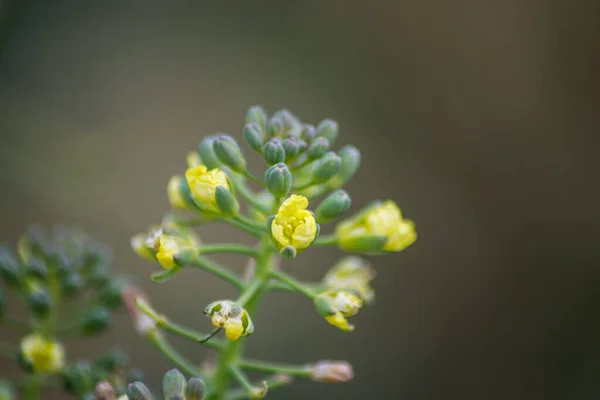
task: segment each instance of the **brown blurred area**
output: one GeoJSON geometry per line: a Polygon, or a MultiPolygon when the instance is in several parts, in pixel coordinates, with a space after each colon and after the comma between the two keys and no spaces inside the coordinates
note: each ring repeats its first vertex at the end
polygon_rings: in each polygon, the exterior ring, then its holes
{"type": "MultiPolygon", "coordinates": [[[[159,309],[202,330],[209,325],[200,312],[209,301],[234,295],[227,285],[197,271],[185,271],[166,285],[152,285],[148,275],[156,267],[136,257],[128,246],[130,236],[159,221],[168,207],[165,188],[169,176],[183,172],[186,154],[207,134],[222,131],[239,137],[247,107],[259,103],[272,112],[284,107],[311,123],[327,117],[339,120],[342,132],[339,142],[356,144],[363,152],[363,166],[348,188],[355,210],[373,198],[394,198],[417,225],[420,240],[405,252],[371,259],[378,271],[376,304],[356,317],[357,331],[347,335],[327,325],[304,298],[287,294],[270,295],[256,318],[256,333],[248,341],[249,355],[277,361],[308,362],[324,358],[349,360],[355,365],[356,379],[342,386],[300,381],[269,396],[274,399],[328,398],[469,399],[595,399],[600,394],[600,275],[598,158],[600,37],[599,3],[522,1],[482,2],[473,0],[392,2],[325,1],[222,4],[218,2],[25,1],[11,2],[17,11],[3,19],[0,40],[0,241],[11,242],[32,222],[76,224],[115,248],[116,270],[133,276],[159,309]]],[[[95,347],[121,344],[156,383],[171,364],[136,334],[123,313],[115,331],[101,338],[75,344],[70,359],[93,353],[95,347]]],[[[308,251],[283,267],[304,279],[319,279],[340,254],[329,248],[308,251]]],[[[205,241],[248,240],[245,235],[213,224],[199,230],[205,241]]],[[[199,363],[207,353],[199,346],[173,341],[199,363]]],[[[241,269],[244,259],[226,256],[222,260],[241,269]]]]}

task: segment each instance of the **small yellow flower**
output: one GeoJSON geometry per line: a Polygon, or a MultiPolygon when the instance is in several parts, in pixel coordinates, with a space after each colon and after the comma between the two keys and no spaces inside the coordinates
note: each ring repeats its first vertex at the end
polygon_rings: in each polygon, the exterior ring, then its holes
{"type": "Polygon", "coordinates": [[[157,259],[160,265],[165,269],[170,269],[176,265],[174,257],[181,251],[181,240],[176,239],[176,238],[164,235],[159,238],[159,248],[156,254],[157,259]]]}
{"type": "Polygon", "coordinates": [[[185,252],[187,254],[197,252],[197,248],[201,245],[199,239],[191,232],[184,228],[173,226],[166,226],[151,230],[147,235],[136,235],[131,240],[131,246],[137,254],[143,257],[154,261],[158,261],[162,268],[166,269],[170,269],[177,265],[175,257],[185,252]]]}
{"type": "Polygon", "coordinates": [[[31,364],[35,371],[55,374],[60,372],[64,366],[65,362],[65,355],[63,347],[60,343],[49,340],[38,334],[32,334],[25,337],[21,342],[20,348],[24,359],[31,364]]]}
{"type": "Polygon", "coordinates": [[[247,311],[232,301],[228,300],[222,300],[211,303],[204,310],[205,315],[211,318],[212,325],[219,328],[224,328],[227,339],[231,341],[236,341],[241,337],[251,335],[254,331],[254,326],[247,311]]]}
{"type": "Polygon", "coordinates": [[[271,224],[271,232],[278,248],[281,249],[287,246],[293,246],[298,252],[306,249],[315,239],[318,233],[318,226],[312,213],[307,210],[308,204],[308,200],[305,196],[292,195],[283,202],[271,224]]]}
{"type": "Polygon", "coordinates": [[[365,302],[369,303],[374,301],[375,293],[369,282],[375,278],[375,272],[370,266],[367,261],[357,256],[348,256],[339,260],[323,278],[323,284],[326,289],[331,291],[344,290],[354,292],[360,296],[365,302]]]}
{"type": "Polygon", "coordinates": [[[346,318],[356,315],[362,306],[362,300],[357,296],[347,291],[331,291],[320,294],[317,298],[315,303],[319,312],[324,315],[326,321],[344,331],[352,331],[354,328],[346,318]]]}
{"type": "Polygon", "coordinates": [[[172,206],[176,208],[184,209],[188,208],[188,207],[182,193],[181,186],[183,177],[175,175],[171,178],[168,183],[167,188],[167,193],[169,201],[172,206]]]}
{"type": "Polygon", "coordinates": [[[186,178],[193,198],[201,209],[206,212],[210,212],[219,213],[219,208],[216,199],[216,189],[219,185],[231,192],[231,186],[228,177],[221,169],[217,168],[210,170],[204,165],[200,165],[186,170],[186,178]]]}
{"type": "Polygon", "coordinates": [[[337,226],[336,230],[340,247],[345,250],[362,250],[375,252],[380,251],[394,252],[401,251],[415,242],[417,236],[413,222],[403,218],[401,211],[393,201],[387,200],[385,202],[369,207],[356,216],[342,222],[337,226]],[[382,242],[373,241],[367,240],[371,238],[382,238],[382,242]]]}

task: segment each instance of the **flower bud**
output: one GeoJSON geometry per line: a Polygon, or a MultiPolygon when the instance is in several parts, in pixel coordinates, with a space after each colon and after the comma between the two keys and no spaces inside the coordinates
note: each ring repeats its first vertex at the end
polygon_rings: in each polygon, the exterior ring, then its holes
{"type": "Polygon", "coordinates": [[[260,399],[264,398],[267,394],[268,390],[268,386],[266,381],[262,381],[262,386],[260,387],[254,387],[250,389],[249,394],[249,398],[252,399],[260,399]]]}
{"type": "Polygon", "coordinates": [[[351,145],[343,147],[338,153],[338,154],[342,161],[341,166],[337,174],[327,182],[327,188],[332,189],[341,188],[345,184],[355,175],[360,165],[360,151],[351,145]]]}
{"type": "Polygon", "coordinates": [[[79,292],[82,288],[84,283],[83,280],[78,272],[73,272],[60,278],[61,292],[66,296],[71,296],[79,292]]]}
{"type": "Polygon", "coordinates": [[[96,306],[83,314],[81,322],[80,322],[83,335],[93,335],[99,333],[103,331],[107,328],[110,323],[110,312],[105,308],[100,306],[96,306]]]}
{"type": "Polygon", "coordinates": [[[351,206],[351,198],[344,190],[337,190],[324,199],[315,211],[316,220],[320,223],[326,223],[344,214],[351,206]]]}
{"type": "Polygon", "coordinates": [[[177,175],[170,178],[167,187],[167,193],[169,201],[172,207],[182,209],[192,209],[197,208],[191,198],[191,193],[190,188],[185,177],[177,175]]]}
{"type": "Polygon", "coordinates": [[[121,306],[122,302],[122,294],[127,286],[126,280],[122,279],[114,279],[105,284],[101,289],[98,298],[98,302],[102,305],[110,309],[115,309],[121,306]]]}
{"type": "Polygon", "coordinates": [[[215,194],[216,203],[221,213],[221,215],[230,217],[235,216],[239,213],[239,204],[237,200],[231,191],[223,186],[220,185],[216,187],[215,194]]]}
{"type": "Polygon", "coordinates": [[[314,126],[313,125],[305,124],[302,129],[301,136],[302,139],[307,143],[311,143],[312,141],[316,136],[316,131],[314,126]]]}
{"type": "Polygon", "coordinates": [[[132,286],[127,286],[122,293],[122,300],[129,314],[135,329],[141,336],[145,336],[151,332],[153,332],[157,330],[156,322],[150,317],[140,310],[138,304],[149,309],[149,303],[142,292],[138,289],[132,286]]]}
{"type": "Polygon", "coordinates": [[[29,258],[26,266],[26,270],[27,274],[40,280],[45,280],[48,275],[48,269],[44,260],[37,256],[33,256],[29,258]]]}
{"type": "Polygon", "coordinates": [[[271,166],[265,173],[265,180],[267,188],[272,195],[276,198],[286,197],[291,189],[292,183],[292,175],[286,164],[282,163],[271,166]]]}
{"type": "Polygon", "coordinates": [[[350,331],[354,330],[354,326],[350,324],[347,318],[356,315],[362,306],[362,301],[359,297],[348,291],[340,290],[342,291],[330,291],[319,294],[314,300],[315,306],[318,312],[325,317],[326,321],[344,331],[350,331]]]}
{"type": "Polygon", "coordinates": [[[64,350],[61,344],[50,340],[37,333],[26,336],[20,343],[21,359],[36,372],[55,374],[60,372],[63,368],[65,363],[65,357],[64,350]]]}
{"type": "Polygon", "coordinates": [[[341,160],[339,156],[332,152],[328,152],[319,160],[313,172],[313,182],[317,184],[326,182],[334,176],[336,175],[340,168],[341,164],[341,160]]]}
{"type": "Polygon", "coordinates": [[[186,159],[188,167],[189,168],[194,168],[200,165],[202,165],[202,161],[198,152],[196,151],[192,151],[187,154],[186,159]]]}
{"type": "Polygon", "coordinates": [[[126,381],[129,383],[140,381],[142,382],[146,380],[144,373],[139,369],[135,368],[132,368],[127,374],[126,381]]]}
{"type": "Polygon", "coordinates": [[[205,384],[203,380],[199,378],[195,377],[188,380],[185,392],[185,400],[200,400],[204,397],[205,391],[205,384]]]}
{"type": "Polygon", "coordinates": [[[10,249],[6,246],[2,245],[4,246],[0,246],[0,274],[5,282],[9,286],[17,286],[21,278],[21,274],[22,274],[20,266],[17,260],[10,249]]]}
{"type": "Polygon", "coordinates": [[[264,146],[262,152],[263,152],[263,156],[265,160],[269,165],[273,165],[285,161],[286,153],[279,138],[275,138],[267,142],[264,146]]]}
{"type": "Polygon", "coordinates": [[[332,120],[327,119],[320,122],[316,129],[316,133],[317,137],[322,137],[328,140],[329,143],[332,144],[336,141],[339,133],[339,128],[338,123],[332,120]]]}
{"type": "Polygon", "coordinates": [[[197,207],[204,213],[213,214],[218,214],[221,212],[216,197],[217,187],[221,186],[225,189],[231,191],[232,187],[227,174],[222,170],[218,168],[209,170],[203,165],[186,171],[186,179],[190,189],[192,198],[197,207]]]}
{"type": "Polygon", "coordinates": [[[110,382],[108,380],[104,380],[97,383],[95,388],[95,392],[96,400],[116,400],[117,393],[110,382]]]}
{"type": "Polygon", "coordinates": [[[0,400],[16,400],[17,398],[15,394],[15,391],[12,385],[9,381],[4,379],[0,379],[0,400]]]}
{"type": "Polygon", "coordinates": [[[128,385],[127,390],[127,394],[130,400],[152,400],[152,395],[150,391],[143,383],[139,382],[135,382],[128,385]]]}
{"type": "Polygon", "coordinates": [[[205,308],[204,313],[206,315],[211,319],[212,324],[216,327],[225,329],[226,336],[229,340],[234,341],[238,340],[240,337],[249,335],[254,332],[254,326],[247,311],[234,302],[229,300],[222,300],[211,303],[205,308]]]}
{"type": "Polygon", "coordinates": [[[215,153],[214,146],[215,136],[208,136],[201,141],[199,145],[199,152],[202,162],[208,169],[212,169],[219,168],[222,164],[221,162],[215,153]]]}
{"type": "Polygon", "coordinates": [[[260,127],[261,132],[265,132],[267,127],[267,116],[265,110],[260,106],[251,106],[247,112],[246,117],[246,125],[250,124],[255,123],[260,127]]]}
{"type": "Polygon", "coordinates": [[[260,154],[262,151],[263,136],[263,132],[260,126],[256,123],[250,123],[245,126],[243,132],[243,136],[245,140],[252,149],[260,154]]]}
{"type": "Polygon", "coordinates": [[[351,365],[345,361],[334,361],[324,360],[316,363],[316,364],[309,366],[311,377],[311,379],[319,382],[334,383],[342,383],[347,382],[353,378],[353,370],[351,365]]]}
{"type": "Polygon", "coordinates": [[[52,305],[51,302],[51,298],[46,288],[36,287],[27,295],[27,303],[29,307],[34,315],[40,318],[45,318],[49,313],[52,305]]]}
{"type": "Polygon", "coordinates": [[[285,160],[288,161],[292,159],[305,150],[307,146],[305,142],[301,139],[294,137],[289,137],[282,142],[283,149],[285,150],[285,160]]]}
{"type": "Polygon", "coordinates": [[[279,118],[277,117],[273,117],[269,120],[267,129],[268,137],[271,138],[276,137],[281,135],[283,131],[284,127],[283,121],[279,118]]]}
{"type": "Polygon", "coordinates": [[[231,136],[224,134],[218,134],[213,143],[213,150],[221,162],[237,172],[241,172],[245,171],[246,163],[241,151],[236,141],[231,136]]]}
{"type": "Polygon", "coordinates": [[[163,378],[163,394],[165,399],[169,399],[172,394],[178,394],[184,397],[186,386],[186,381],[184,375],[176,369],[172,369],[166,373],[163,378]]]}
{"type": "Polygon", "coordinates": [[[321,158],[329,150],[330,146],[329,141],[325,138],[321,137],[317,137],[311,143],[307,150],[307,155],[310,160],[321,158]]]}
{"type": "Polygon", "coordinates": [[[92,369],[91,365],[87,362],[76,362],[76,363],[68,365],[64,368],[63,375],[63,384],[66,390],[78,396],[81,396],[94,388],[94,383],[92,369]]]}
{"type": "Polygon", "coordinates": [[[94,369],[100,369],[111,374],[118,372],[124,368],[128,361],[128,356],[122,349],[118,348],[112,348],[105,353],[100,356],[94,363],[94,369]]]}
{"type": "Polygon", "coordinates": [[[327,272],[322,281],[323,287],[330,291],[338,291],[342,290],[356,293],[364,302],[371,303],[375,297],[374,289],[370,286],[370,282],[374,279],[376,274],[374,270],[367,261],[357,256],[348,256],[341,259],[327,272]]]}

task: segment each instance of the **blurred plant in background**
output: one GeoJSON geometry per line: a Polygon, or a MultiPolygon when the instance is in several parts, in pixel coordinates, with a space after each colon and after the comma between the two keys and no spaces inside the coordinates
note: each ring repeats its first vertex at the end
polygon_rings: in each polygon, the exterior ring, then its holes
{"type": "MultiPolygon", "coordinates": [[[[136,329],[186,374],[203,379],[206,385],[206,398],[212,400],[265,397],[267,391],[288,384],[294,376],[325,382],[346,382],[353,377],[352,367],[345,361],[322,361],[301,365],[284,364],[243,358],[243,338],[252,334],[256,327],[252,320],[265,293],[274,290],[297,292],[307,297],[328,323],[344,331],[352,331],[354,327],[349,321],[364,305],[374,301],[374,292],[369,283],[376,275],[371,267],[357,255],[343,258],[325,276],[321,282],[301,282],[280,268],[281,258],[293,259],[312,246],[337,246],[345,252],[376,254],[401,251],[416,241],[414,224],[404,218],[398,206],[391,200],[371,203],[353,216],[340,222],[331,233],[320,234],[320,227],[344,215],[351,206],[351,198],[342,188],[354,175],[360,165],[360,152],[352,146],[345,146],[334,153],[333,148],[339,133],[338,123],[326,119],[315,127],[302,122],[287,110],[278,110],[270,119],[260,106],[248,109],[243,135],[245,141],[266,163],[264,176],[257,176],[248,169],[242,150],[231,136],[220,133],[204,138],[197,152],[188,153],[186,174],[173,176],[167,186],[168,199],[175,210],[166,214],[161,225],[132,238],[132,247],[141,256],[158,263],[163,269],[152,274],[152,281],[163,284],[185,267],[203,269],[228,282],[241,292],[236,300],[218,299],[209,303],[204,310],[213,327],[211,332],[201,333],[172,321],[155,309],[143,294],[133,291],[126,294],[126,303],[136,329]],[[229,224],[259,239],[256,246],[233,243],[203,243],[190,227],[213,222],[229,224]],[[171,347],[163,332],[174,334],[214,349],[218,356],[214,363],[207,363],[201,368],[171,347]],[[217,253],[236,253],[250,257],[246,273],[242,278],[206,256],[217,253]],[[259,371],[270,375],[255,383],[248,378],[247,371],[259,371]],[[223,329],[227,341],[214,337],[223,329]],[[314,208],[309,204],[324,195],[314,208]],[[245,211],[241,210],[240,199],[247,204],[245,211]],[[231,386],[231,379],[237,383],[237,388],[231,386]]],[[[129,399],[149,399],[149,393],[138,384],[130,385],[129,399]]],[[[183,391],[185,379],[173,372],[180,389],[171,398],[200,398],[186,396],[183,391]]]]}
{"type": "Polygon", "coordinates": [[[109,349],[94,360],[69,362],[64,340],[93,336],[110,328],[111,314],[121,306],[123,290],[128,286],[126,279],[111,276],[110,271],[111,256],[108,250],[81,232],[70,228],[57,227],[49,232],[40,227],[33,227],[18,240],[16,255],[7,245],[0,246],[0,274],[4,284],[0,289],[0,325],[23,335],[19,345],[0,342],[1,355],[16,360],[25,372],[23,379],[13,380],[3,377],[0,384],[0,399],[5,400],[15,398],[16,388],[21,389],[25,399],[49,398],[46,390],[64,390],[82,399],[92,398],[97,381],[108,380],[123,393],[128,382],[141,379],[140,373],[134,369],[127,378],[124,368],[128,358],[120,349],[109,349]],[[6,307],[6,300],[21,297],[28,309],[29,315],[16,315],[12,309],[6,307]],[[11,296],[5,296],[5,290],[12,290],[11,296]]]}

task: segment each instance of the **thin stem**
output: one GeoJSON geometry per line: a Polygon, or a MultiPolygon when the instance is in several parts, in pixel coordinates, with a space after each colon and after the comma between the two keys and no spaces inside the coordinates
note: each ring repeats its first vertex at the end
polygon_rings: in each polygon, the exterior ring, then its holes
{"type": "MultiPolygon", "coordinates": [[[[267,387],[270,391],[277,388],[282,387],[290,383],[293,379],[289,376],[284,374],[275,374],[277,375],[270,376],[260,382],[253,384],[259,386],[266,382],[267,387]]],[[[248,398],[248,392],[244,389],[237,389],[231,391],[227,393],[226,399],[229,400],[245,399],[248,398]]]]}
{"type": "MultiPolygon", "coordinates": [[[[287,284],[280,281],[270,281],[266,286],[266,290],[271,291],[294,292],[296,292],[296,290],[287,284]]],[[[319,292],[323,290],[323,284],[319,282],[303,282],[302,285],[310,290],[315,292],[319,292]]]]}
{"type": "Polygon", "coordinates": [[[240,360],[237,365],[241,368],[246,369],[270,373],[280,373],[307,378],[310,377],[310,369],[305,365],[292,365],[288,364],[267,362],[258,360],[240,360]]]}
{"type": "Polygon", "coordinates": [[[229,368],[229,369],[232,375],[246,390],[248,392],[253,391],[254,387],[246,375],[237,367],[233,365],[232,364],[229,368]]]}
{"type": "Polygon", "coordinates": [[[198,377],[203,378],[203,374],[199,370],[199,369],[182,356],[157,332],[154,333],[149,335],[148,336],[149,341],[169,359],[186,373],[194,377],[198,377]]]}
{"type": "Polygon", "coordinates": [[[236,221],[246,225],[247,226],[260,232],[264,232],[266,230],[266,226],[262,224],[259,224],[255,222],[240,214],[232,218],[236,221]]]}
{"type": "Polygon", "coordinates": [[[244,222],[241,222],[236,219],[229,218],[223,217],[216,217],[216,220],[229,224],[242,230],[256,237],[261,237],[262,233],[254,227],[244,222]]]}
{"type": "Polygon", "coordinates": [[[234,179],[234,184],[236,192],[240,194],[249,204],[258,210],[268,215],[269,211],[267,207],[264,206],[261,202],[257,200],[257,196],[255,193],[251,192],[249,188],[245,185],[243,181],[240,180],[236,181],[234,179]]]}
{"type": "Polygon", "coordinates": [[[322,246],[327,246],[336,245],[337,243],[337,236],[334,232],[333,234],[320,235],[313,243],[313,245],[322,246]]]}
{"type": "Polygon", "coordinates": [[[233,273],[214,261],[202,257],[198,257],[190,262],[189,265],[190,266],[202,269],[215,275],[231,284],[236,288],[241,289],[245,287],[244,282],[233,273]]]}
{"type": "Polygon", "coordinates": [[[282,282],[286,284],[296,291],[303,294],[313,300],[315,299],[316,293],[311,289],[301,282],[297,280],[291,276],[281,271],[275,270],[271,272],[272,277],[277,279],[282,282]]]}
{"type": "Polygon", "coordinates": [[[265,186],[266,186],[265,182],[261,179],[252,174],[250,171],[246,170],[245,170],[243,174],[246,177],[252,181],[260,185],[265,186]]]}
{"type": "Polygon", "coordinates": [[[249,300],[254,297],[257,293],[262,287],[267,279],[267,277],[261,279],[256,279],[252,280],[250,284],[246,288],[240,296],[236,302],[240,307],[244,307],[249,300]]]}
{"type": "Polygon", "coordinates": [[[221,243],[217,244],[207,245],[202,245],[199,249],[199,253],[202,255],[208,254],[223,253],[234,253],[251,256],[252,257],[257,257],[258,253],[256,249],[250,246],[240,244],[221,243]]]}

